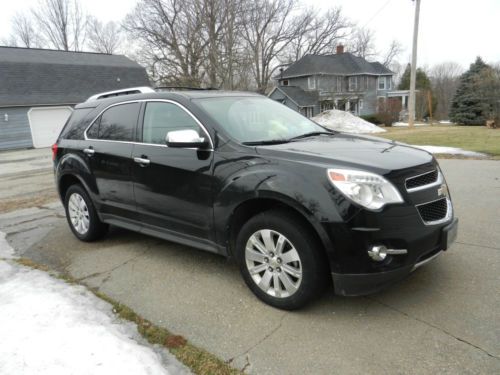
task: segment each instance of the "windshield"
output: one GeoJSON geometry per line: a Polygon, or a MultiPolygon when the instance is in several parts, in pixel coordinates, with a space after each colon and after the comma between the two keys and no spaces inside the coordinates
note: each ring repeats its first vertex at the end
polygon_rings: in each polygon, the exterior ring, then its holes
{"type": "Polygon", "coordinates": [[[326,129],[318,125],[286,106],[270,99],[259,97],[225,97],[221,98],[207,98],[195,100],[231,137],[242,143],[261,143],[279,141],[287,141],[295,137],[310,133],[327,131],[326,129]]]}

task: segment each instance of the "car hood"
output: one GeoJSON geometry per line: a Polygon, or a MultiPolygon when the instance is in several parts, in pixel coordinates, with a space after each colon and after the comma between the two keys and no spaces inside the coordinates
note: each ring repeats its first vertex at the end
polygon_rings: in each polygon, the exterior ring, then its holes
{"type": "Polygon", "coordinates": [[[326,166],[345,166],[359,168],[368,168],[382,174],[397,170],[409,168],[433,162],[433,156],[426,151],[404,144],[375,137],[354,135],[342,133],[337,133],[332,136],[319,136],[302,139],[283,144],[260,146],[255,147],[259,154],[308,163],[320,163],[326,166]]]}

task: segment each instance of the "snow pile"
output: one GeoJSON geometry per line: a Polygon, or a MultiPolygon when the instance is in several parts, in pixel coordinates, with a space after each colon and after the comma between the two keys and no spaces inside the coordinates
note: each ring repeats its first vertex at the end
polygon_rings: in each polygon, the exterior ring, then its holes
{"type": "MultiPolygon", "coordinates": [[[[139,343],[144,341],[139,335],[135,325],[118,319],[111,311],[111,305],[98,298],[81,286],[73,286],[52,277],[44,272],[0,261],[0,374],[7,374],[172,374],[184,374],[189,373],[174,357],[165,350],[139,343]]],[[[3,252],[7,253],[7,248],[2,248],[3,252]]]]}
{"type": "Polygon", "coordinates": [[[349,112],[334,109],[330,110],[327,110],[312,118],[313,121],[328,128],[338,131],[350,133],[378,133],[385,132],[385,130],[352,114],[349,112]]]}
{"type": "Polygon", "coordinates": [[[473,157],[487,157],[487,155],[483,153],[465,150],[460,148],[450,147],[439,146],[419,145],[411,145],[414,147],[422,149],[429,152],[433,154],[444,154],[461,155],[473,157]]]}

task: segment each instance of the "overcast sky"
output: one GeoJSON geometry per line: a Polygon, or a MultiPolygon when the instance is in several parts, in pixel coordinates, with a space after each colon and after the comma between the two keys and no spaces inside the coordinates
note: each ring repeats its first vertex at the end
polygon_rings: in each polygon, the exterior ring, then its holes
{"type": "MultiPolygon", "coordinates": [[[[500,62],[500,43],[498,45],[500,8],[500,0],[477,0],[470,2],[455,0],[421,0],[420,31],[418,50],[418,65],[431,65],[445,61],[456,61],[465,68],[479,55],[488,62],[500,62]]],[[[399,59],[403,63],[410,61],[412,34],[413,30],[414,2],[410,0],[307,0],[302,3],[324,9],[336,5],[342,6],[345,15],[360,25],[373,29],[377,36],[377,48],[382,51],[394,39],[398,39],[406,49],[399,59]]],[[[137,0],[82,0],[81,2],[88,12],[104,21],[112,20],[119,21],[132,9],[137,0]]],[[[24,11],[37,4],[38,0],[0,0],[0,39],[8,37],[10,30],[10,18],[18,11],[24,11]]]]}

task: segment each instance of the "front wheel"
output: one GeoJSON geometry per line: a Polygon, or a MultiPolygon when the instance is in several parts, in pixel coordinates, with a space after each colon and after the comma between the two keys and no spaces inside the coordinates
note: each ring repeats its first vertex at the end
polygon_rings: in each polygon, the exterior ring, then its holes
{"type": "Polygon", "coordinates": [[[86,242],[93,241],[103,236],[106,232],[108,228],[108,225],[100,221],[91,199],[85,190],[81,185],[73,185],[67,190],[64,203],[68,223],[74,235],[79,239],[86,242]]]}
{"type": "Polygon", "coordinates": [[[327,273],[325,260],[317,240],[309,228],[305,226],[303,222],[294,216],[284,211],[266,211],[252,218],[244,225],[237,238],[236,245],[236,254],[242,276],[249,287],[257,297],[268,304],[281,309],[290,310],[297,309],[303,306],[319,295],[324,289],[327,273]]]}

